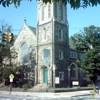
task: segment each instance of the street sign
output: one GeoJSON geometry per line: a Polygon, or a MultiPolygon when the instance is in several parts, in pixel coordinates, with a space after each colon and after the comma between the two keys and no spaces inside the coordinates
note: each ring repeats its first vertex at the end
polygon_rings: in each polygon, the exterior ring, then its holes
{"type": "Polygon", "coordinates": [[[10,78],[10,82],[13,82],[13,78],[10,78]]]}
{"type": "Polygon", "coordinates": [[[14,77],[13,73],[12,75],[11,73],[9,76],[10,79],[13,79],[14,77]]]}

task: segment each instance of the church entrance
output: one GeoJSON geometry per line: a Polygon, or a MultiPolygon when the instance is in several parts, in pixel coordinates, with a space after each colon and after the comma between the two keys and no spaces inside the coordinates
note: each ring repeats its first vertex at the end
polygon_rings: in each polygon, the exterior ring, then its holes
{"type": "Polygon", "coordinates": [[[48,69],[45,67],[43,70],[43,83],[48,83],[48,69]]]}

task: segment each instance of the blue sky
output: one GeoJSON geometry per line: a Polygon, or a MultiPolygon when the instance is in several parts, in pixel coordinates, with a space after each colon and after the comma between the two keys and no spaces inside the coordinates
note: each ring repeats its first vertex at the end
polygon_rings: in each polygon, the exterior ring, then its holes
{"type": "MultiPolygon", "coordinates": [[[[4,20],[9,23],[9,24],[13,26],[12,27],[14,31],[13,32],[14,34],[18,34],[20,30],[23,25],[23,21],[25,16],[27,20],[27,24],[30,26],[36,27],[37,19],[37,5],[36,0],[34,0],[31,2],[30,2],[27,0],[20,3],[22,4],[17,8],[14,7],[14,5],[10,5],[10,6],[5,8],[0,5],[0,21],[3,20],[4,20]]],[[[69,36],[73,35],[75,33],[79,32],[80,29],[81,31],[84,27],[88,26],[87,27],[91,25],[100,26],[100,6],[94,7],[89,7],[85,9],[84,8],[80,8],[77,10],[75,10],[71,9],[69,5],[67,7],[67,17],[69,24],[69,36]]]]}

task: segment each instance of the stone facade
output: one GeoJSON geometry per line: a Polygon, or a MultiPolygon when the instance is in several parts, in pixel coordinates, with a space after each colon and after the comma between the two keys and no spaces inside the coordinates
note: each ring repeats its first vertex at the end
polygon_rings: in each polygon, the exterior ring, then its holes
{"type": "MultiPolygon", "coordinates": [[[[38,15],[37,28],[31,27],[26,24],[26,20],[24,20],[24,24],[12,48],[13,49],[18,53],[18,57],[16,59],[15,58],[13,63],[19,63],[23,65],[25,65],[34,69],[34,71],[30,73],[35,73],[35,78],[34,76],[35,83],[35,84],[39,84],[46,83],[51,87],[65,87],[70,86],[72,85],[72,81],[79,81],[81,84],[82,82],[81,78],[79,78],[79,74],[72,69],[75,67],[79,67],[75,62],[77,58],[75,59],[71,58],[71,56],[70,54],[72,50],[69,46],[69,35],[68,30],[69,30],[68,26],[67,15],[66,6],[61,3],[61,2],[56,3],[52,3],[42,4],[44,3],[40,0],[41,1],[37,1],[38,5],[38,15]],[[73,75],[75,75],[74,79],[73,76],[73,75]]],[[[31,77],[29,76],[26,78],[30,78],[31,77]]],[[[31,75],[32,76],[31,79],[33,76],[31,75]]]]}
{"type": "Polygon", "coordinates": [[[68,39],[68,29],[66,17],[66,6],[64,6],[61,2],[57,3],[56,4],[56,10],[55,7],[55,3],[47,4],[48,5],[43,4],[40,0],[40,2],[38,2],[38,27],[37,38],[38,52],[37,52],[38,57],[37,62],[38,60],[38,66],[37,66],[39,70],[38,72],[38,76],[40,76],[38,80],[39,83],[43,83],[44,82],[43,79],[44,78],[43,73],[44,68],[47,68],[48,72],[48,81],[49,85],[54,87],[56,86],[55,82],[55,78],[60,76],[59,72],[64,72],[64,76],[62,76],[62,73],[61,73],[61,77],[64,77],[62,80],[59,77],[59,81],[63,83],[60,84],[63,86],[63,84],[67,86],[67,79],[66,81],[67,74],[66,72],[68,67],[69,57],[69,51],[68,46],[69,48],[68,39]],[[44,62],[42,58],[44,49],[49,49],[50,51],[50,61],[49,65],[45,65],[44,62]],[[55,16],[55,11],[57,14],[57,16],[55,16]],[[50,16],[48,16],[48,13],[50,13],[50,16]],[[43,19],[40,17],[44,17],[43,19]],[[63,15],[61,15],[62,13],[63,15]],[[60,17],[62,16],[62,18],[60,17]],[[60,57],[61,55],[61,59],[60,57]],[[46,10],[43,10],[44,9],[46,10]],[[52,12],[49,12],[50,11],[52,12]],[[64,12],[61,12],[62,11],[64,12]]]}

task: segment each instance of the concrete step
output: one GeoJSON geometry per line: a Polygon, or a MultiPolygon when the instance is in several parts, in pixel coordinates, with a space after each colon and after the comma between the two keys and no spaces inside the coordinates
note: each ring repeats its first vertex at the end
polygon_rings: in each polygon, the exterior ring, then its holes
{"type": "Polygon", "coordinates": [[[45,93],[46,89],[47,91],[48,85],[44,83],[40,84],[38,84],[34,86],[30,89],[29,90],[29,91],[40,92],[44,91],[45,93]]]}

